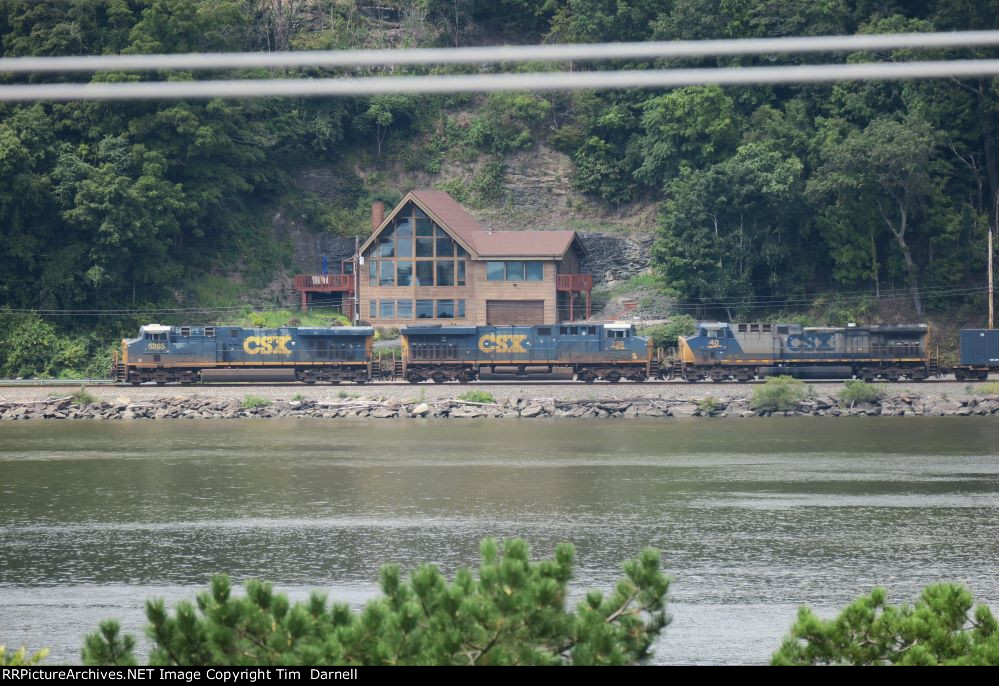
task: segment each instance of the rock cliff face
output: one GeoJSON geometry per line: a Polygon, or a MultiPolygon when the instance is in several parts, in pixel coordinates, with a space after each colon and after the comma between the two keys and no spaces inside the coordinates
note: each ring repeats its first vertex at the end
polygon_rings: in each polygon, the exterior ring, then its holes
{"type": "Polygon", "coordinates": [[[586,253],[582,261],[582,272],[593,275],[595,283],[626,280],[648,269],[653,236],[646,234],[618,235],[599,233],[581,233],[580,238],[586,253]]]}

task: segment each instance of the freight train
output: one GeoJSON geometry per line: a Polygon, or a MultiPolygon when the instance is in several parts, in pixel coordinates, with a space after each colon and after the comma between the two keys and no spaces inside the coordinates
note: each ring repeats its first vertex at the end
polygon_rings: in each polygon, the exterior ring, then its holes
{"type": "Polygon", "coordinates": [[[125,384],[216,381],[364,383],[375,378],[403,378],[410,382],[467,382],[486,379],[573,379],[585,382],[660,379],[743,381],[777,375],[811,378],[858,378],[870,381],[921,380],[953,372],[958,380],[985,380],[990,372],[999,371],[999,330],[962,330],[960,364],[944,370],[931,350],[929,328],[925,325],[889,326],[805,327],[794,324],[759,324],[699,323],[693,335],[680,337],[672,354],[654,348],[651,338],[639,335],[630,322],[523,326],[407,326],[401,330],[401,355],[386,368],[373,354],[374,328],[365,326],[256,329],[227,326],[168,326],[152,324],[141,327],[137,338],[124,340],[112,363],[112,378],[125,384]]]}

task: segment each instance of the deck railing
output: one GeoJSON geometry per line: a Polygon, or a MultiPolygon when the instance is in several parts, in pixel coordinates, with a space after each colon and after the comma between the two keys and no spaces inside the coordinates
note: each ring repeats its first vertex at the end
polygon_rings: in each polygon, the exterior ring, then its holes
{"type": "Polygon", "coordinates": [[[560,274],[556,276],[556,286],[558,291],[565,291],[588,292],[592,290],[593,280],[592,275],[586,274],[560,274]]]}
{"type": "Polygon", "coordinates": [[[298,291],[321,291],[325,292],[346,291],[354,291],[354,276],[351,274],[301,274],[295,276],[295,283],[294,288],[298,291]]]}

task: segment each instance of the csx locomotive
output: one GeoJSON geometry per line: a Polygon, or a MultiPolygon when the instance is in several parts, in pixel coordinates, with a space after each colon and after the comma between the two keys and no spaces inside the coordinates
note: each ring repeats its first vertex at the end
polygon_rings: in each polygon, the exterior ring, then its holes
{"type": "Polygon", "coordinates": [[[699,323],[693,335],[679,337],[676,353],[668,356],[654,349],[651,338],[638,335],[633,324],[616,322],[526,326],[410,326],[402,328],[401,355],[387,369],[376,361],[373,348],[374,329],[367,326],[255,329],[227,326],[142,326],[137,338],[124,340],[113,362],[112,377],[126,383],[224,381],[363,383],[377,377],[403,378],[412,383],[457,381],[462,383],[483,379],[575,379],[583,382],[658,379],[745,381],[779,374],[808,378],[858,378],[866,380],[921,380],[952,371],[958,380],[985,380],[990,372],[999,371],[999,330],[962,330],[960,364],[943,370],[931,350],[929,330],[926,325],[891,326],[805,327],[793,324],[759,324],[699,323]]]}
{"type": "Polygon", "coordinates": [[[939,373],[938,365],[930,350],[928,325],[849,327],[839,328],[809,327],[793,324],[735,324],[706,322],[698,324],[694,335],[680,338],[678,342],[678,364],[674,364],[674,375],[690,381],[705,379],[747,381],[755,377],[786,375],[809,378],[859,378],[869,381],[877,379],[896,381],[902,378],[922,380],[939,373]]]}

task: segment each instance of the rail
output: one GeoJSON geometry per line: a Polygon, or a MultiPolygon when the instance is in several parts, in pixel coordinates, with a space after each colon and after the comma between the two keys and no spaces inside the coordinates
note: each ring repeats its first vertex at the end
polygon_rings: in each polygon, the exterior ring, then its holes
{"type": "Polygon", "coordinates": [[[354,275],[350,274],[301,274],[295,276],[294,289],[297,291],[322,291],[326,292],[339,291],[354,291],[354,275]]]}
{"type": "Polygon", "coordinates": [[[592,290],[593,280],[592,275],[586,274],[560,274],[556,276],[556,286],[558,291],[577,291],[588,292],[592,290]]]}

